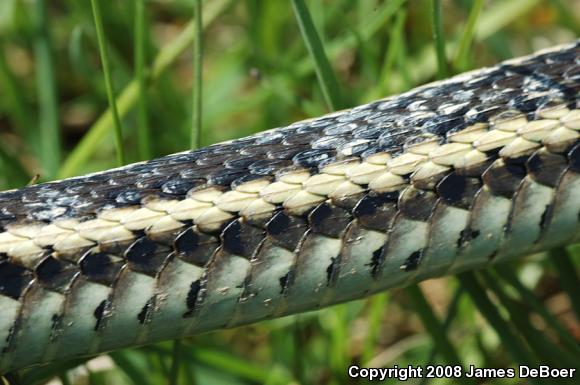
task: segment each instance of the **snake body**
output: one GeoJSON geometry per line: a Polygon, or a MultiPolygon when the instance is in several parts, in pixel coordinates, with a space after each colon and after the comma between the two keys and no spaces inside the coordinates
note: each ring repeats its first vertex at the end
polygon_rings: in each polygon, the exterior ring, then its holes
{"type": "Polygon", "coordinates": [[[576,241],[580,238],[580,41],[423,86],[403,94],[247,137],[95,174],[0,193],[0,374],[36,364],[88,355],[315,309],[430,278],[477,268],[576,241]]]}

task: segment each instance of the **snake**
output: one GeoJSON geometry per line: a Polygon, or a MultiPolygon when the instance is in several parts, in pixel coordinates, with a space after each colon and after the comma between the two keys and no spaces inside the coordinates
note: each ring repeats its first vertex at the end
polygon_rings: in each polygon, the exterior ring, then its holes
{"type": "Polygon", "coordinates": [[[370,103],[225,142],[88,175],[0,192],[0,374],[49,362],[91,356],[116,349],[222,329],[325,307],[438,277],[485,267],[580,241],[580,40],[425,85],[370,103]]]}

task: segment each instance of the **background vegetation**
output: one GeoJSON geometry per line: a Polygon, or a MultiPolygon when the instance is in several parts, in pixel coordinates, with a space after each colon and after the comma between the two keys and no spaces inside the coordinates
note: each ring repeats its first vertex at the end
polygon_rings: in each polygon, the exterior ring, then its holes
{"type": "MultiPolygon", "coordinates": [[[[19,187],[33,181],[67,177],[183,150],[198,142],[191,134],[201,125],[201,146],[238,137],[397,93],[422,83],[578,38],[580,30],[580,4],[573,0],[359,0],[292,0],[210,0],[203,3],[203,85],[196,74],[194,0],[54,0],[1,0],[0,5],[0,189],[19,187]]],[[[483,367],[507,367],[522,363],[570,367],[579,365],[580,311],[578,268],[580,249],[569,248],[486,272],[425,282],[419,286],[377,295],[369,299],[310,313],[137,349],[119,351],[93,360],[46,366],[13,374],[15,383],[110,384],[343,384],[356,382],[345,376],[349,364],[385,367],[455,362],[483,367]]],[[[516,379],[485,381],[501,384],[521,383],[516,379]]],[[[429,381],[435,383],[469,382],[464,379],[429,381]]]]}

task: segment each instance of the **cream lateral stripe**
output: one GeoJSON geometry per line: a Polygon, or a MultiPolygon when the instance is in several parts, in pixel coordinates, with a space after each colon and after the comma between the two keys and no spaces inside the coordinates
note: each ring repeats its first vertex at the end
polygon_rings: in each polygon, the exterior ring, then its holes
{"type": "Polygon", "coordinates": [[[270,215],[279,204],[297,215],[329,198],[339,198],[363,192],[361,185],[368,185],[369,189],[381,192],[400,190],[410,183],[402,176],[411,175],[411,183],[420,183],[453,167],[460,168],[478,164],[486,160],[485,151],[501,148],[500,157],[516,157],[545,145],[557,148],[559,144],[580,138],[580,110],[569,110],[563,106],[543,111],[544,119],[528,121],[520,114],[503,113],[499,116],[491,119],[492,124],[477,124],[450,135],[447,143],[441,144],[428,138],[423,142],[408,147],[406,153],[393,157],[387,153],[374,154],[363,160],[352,158],[322,166],[319,174],[311,175],[307,170],[301,169],[280,173],[273,182],[261,179],[242,184],[228,191],[213,187],[189,192],[184,200],[149,199],[143,201],[143,206],[110,209],[99,212],[96,218],[79,223],[74,220],[61,220],[48,224],[9,225],[0,235],[0,252],[20,261],[24,266],[33,266],[42,255],[43,248],[51,246],[57,251],[68,251],[101,243],[125,241],[136,238],[132,231],[145,230],[148,234],[178,229],[184,226],[183,221],[191,220],[204,231],[213,231],[219,229],[223,223],[239,215],[248,218],[270,215]]]}

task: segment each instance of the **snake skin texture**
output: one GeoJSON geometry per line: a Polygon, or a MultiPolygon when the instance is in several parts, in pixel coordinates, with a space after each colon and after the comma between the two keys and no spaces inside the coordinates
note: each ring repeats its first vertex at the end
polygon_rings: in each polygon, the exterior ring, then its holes
{"type": "Polygon", "coordinates": [[[580,42],[576,42],[411,90],[407,93],[232,141],[95,174],[0,193],[0,374],[36,364],[82,356],[282,316],[359,298],[386,289],[475,268],[577,241],[580,237],[580,42]]]}

